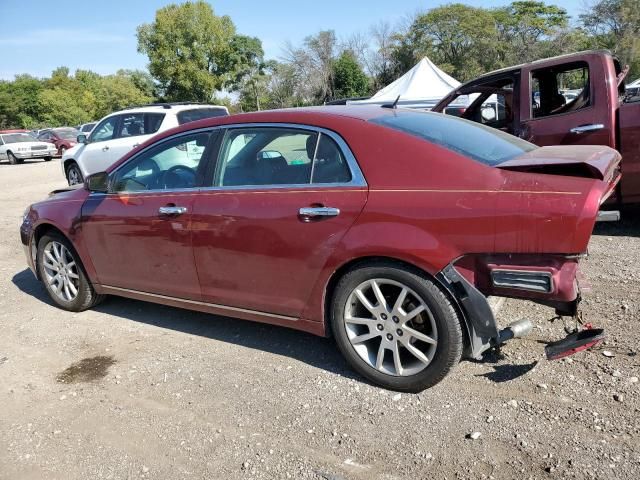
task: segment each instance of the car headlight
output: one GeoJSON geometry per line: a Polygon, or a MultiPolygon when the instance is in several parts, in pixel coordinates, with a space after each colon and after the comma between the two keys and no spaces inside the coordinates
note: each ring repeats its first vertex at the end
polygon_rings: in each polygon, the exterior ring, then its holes
{"type": "Polygon", "coordinates": [[[31,206],[28,206],[22,215],[19,226],[22,227],[28,219],[31,208],[31,206]]]}

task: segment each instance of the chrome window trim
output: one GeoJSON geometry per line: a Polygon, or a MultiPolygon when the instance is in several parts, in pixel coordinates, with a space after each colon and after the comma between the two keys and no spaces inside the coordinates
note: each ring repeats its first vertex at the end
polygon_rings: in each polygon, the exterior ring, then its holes
{"type": "Polygon", "coordinates": [[[259,190],[283,188],[309,188],[347,186],[366,187],[367,183],[356,159],[348,145],[340,135],[333,131],[325,128],[305,124],[269,122],[251,122],[253,123],[233,124],[221,126],[228,130],[242,128],[287,128],[312,131],[318,133],[325,134],[335,141],[345,158],[351,174],[351,179],[349,182],[335,183],[317,183],[268,185],[226,186],[221,186],[203,187],[203,190],[217,189],[232,190],[238,190],[254,189],[259,190]]]}
{"type": "Polygon", "coordinates": [[[313,131],[327,135],[335,141],[345,157],[352,177],[349,182],[264,185],[220,186],[199,187],[176,189],[159,189],[136,191],[127,191],[103,193],[99,192],[92,192],[89,196],[98,196],[122,194],[133,195],[140,195],[152,193],[182,193],[202,191],[230,191],[237,190],[242,191],[253,190],[258,191],[292,189],[316,189],[320,188],[327,189],[351,187],[367,187],[367,183],[356,159],[348,145],[340,135],[328,129],[304,124],[280,123],[271,122],[263,123],[254,123],[219,125],[181,132],[166,138],[159,142],[149,145],[112,171],[109,176],[113,175],[120,169],[152,148],[182,136],[206,132],[213,132],[217,130],[226,130],[242,128],[256,128],[263,127],[288,128],[313,131]]]}

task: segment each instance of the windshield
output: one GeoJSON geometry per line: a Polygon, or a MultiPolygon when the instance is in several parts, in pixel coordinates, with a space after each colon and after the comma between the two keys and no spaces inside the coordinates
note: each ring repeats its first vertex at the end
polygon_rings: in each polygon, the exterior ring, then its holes
{"type": "Polygon", "coordinates": [[[498,130],[463,119],[438,113],[398,110],[392,115],[385,115],[372,119],[371,122],[409,134],[453,151],[490,166],[494,166],[537,148],[536,146],[519,138],[498,130]]]}
{"type": "Polygon", "coordinates": [[[56,135],[61,138],[67,140],[75,140],[77,137],[79,133],[77,130],[73,129],[63,129],[59,130],[55,130],[56,135]]]}
{"type": "Polygon", "coordinates": [[[8,144],[11,143],[33,142],[37,140],[34,137],[27,133],[14,133],[12,134],[4,134],[0,135],[3,141],[8,144]]]}

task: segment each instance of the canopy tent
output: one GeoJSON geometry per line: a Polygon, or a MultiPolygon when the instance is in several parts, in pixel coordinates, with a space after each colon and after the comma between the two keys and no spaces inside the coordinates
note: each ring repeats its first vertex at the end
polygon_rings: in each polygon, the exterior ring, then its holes
{"type": "Polygon", "coordinates": [[[425,57],[410,70],[401,77],[379,91],[369,99],[346,101],[350,105],[377,105],[392,104],[400,96],[398,106],[413,108],[432,108],[442,98],[460,85],[459,82],[438,68],[435,64],[425,57]]]}

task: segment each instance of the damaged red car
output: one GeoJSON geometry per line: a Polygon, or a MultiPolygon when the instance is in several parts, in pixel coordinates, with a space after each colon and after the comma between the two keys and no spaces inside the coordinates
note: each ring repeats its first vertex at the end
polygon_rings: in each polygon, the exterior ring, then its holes
{"type": "Polygon", "coordinates": [[[602,202],[610,195],[619,179],[620,154],[608,147],[539,147],[505,133],[459,118],[439,114],[378,107],[323,107],[251,113],[203,120],[167,131],[136,148],[105,172],[90,175],[83,186],[56,191],[26,210],[20,232],[29,265],[59,307],[77,312],[93,307],[106,295],[115,295],[285,326],[335,338],[338,348],[353,368],[373,382],[398,391],[417,392],[441,381],[463,356],[475,357],[523,331],[520,327],[499,328],[486,297],[491,296],[521,298],[554,307],[560,315],[576,315],[579,301],[578,263],[585,252],[602,202]]]}

